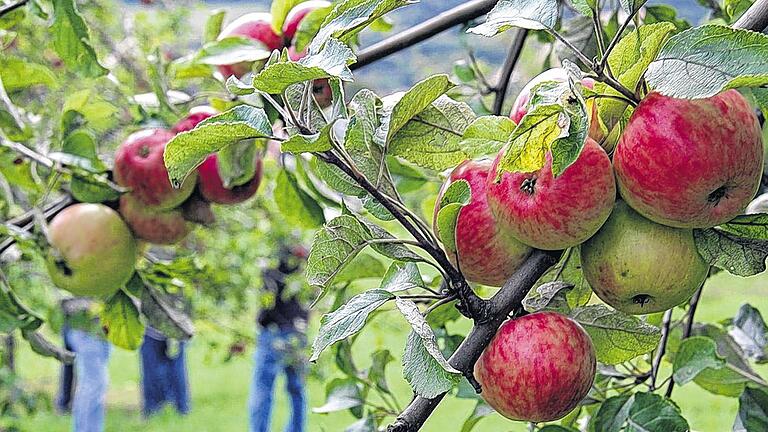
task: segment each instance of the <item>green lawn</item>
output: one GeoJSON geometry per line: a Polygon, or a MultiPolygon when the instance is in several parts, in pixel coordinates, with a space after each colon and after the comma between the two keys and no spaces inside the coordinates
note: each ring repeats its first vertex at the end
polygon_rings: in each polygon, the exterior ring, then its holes
{"type": "MultiPolygon", "coordinates": [[[[138,413],[139,404],[138,385],[138,354],[118,349],[114,351],[110,366],[111,383],[108,399],[107,431],[156,431],[173,432],[242,431],[247,429],[246,403],[251,371],[250,351],[246,357],[237,358],[229,362],[222,362],[219,353],[210,354],[206,338],[204,334],[191,342],[189,362],[193,405],[191,415],[181,418],[170,412],[165,412],[147,422],[142,421],[138,413]]],[[[742,302],[748,302],[759,308],[768,316],[768,275],[744,279],[720,273],[707,284],[697,319],[716,321],[732,316],[742,302]]],[[[682,408],[693,429],[704,432],[730,430],[737,405],[737,400],[711,395],[691,383],[675,390],[675,398],[682,408]]],[[[368,367],[370,351],[384,346],[395,352],[400,352],[407,329],[403,321],[389,318],[390,314],[382,314],[356,343],[358,367],[368,367]]],[[[19,369],[29,386],[52,392],[56,384],[58,365],[55,361],[43,359],[25,350],[20,353],[19,369]]],[[[473,402],[448,398],[428,422],[424,431],[445,432],[459,431],[461,423],[473,408],[473,402]]],[[[70,417],[43,412],[23,420],[23,430],[52,432],[69,431],[70,417]]],[[[350,414],[344,412],[327,415],[310,414],[309,431],[340,431],[353,420],[350,414]]],[[[333,378],[327,364],[321,360],[316,372],[325,378],[316,378],[309,381],[309,394],[312,407],[322,405],[324,396],[324,383],[333,378]]],[[[524,425],[507,421],[496,415],[483,420],[476,429],[482,431],[525,431],[524,425]]],[[[397,393],[401,404],[407,403],[410,394],[407,384],[401,377],[399,364],[393,363],[389,369],[390,382],[397,393]]],[[[275,431],[281,430],[288,413],[286,398],[279,394],[276,400],[275,431]]],[[[759,372],[768,377],[768,367],[760,367],[759,372]]],[[[277,388],[283,388],[280,380],[277,388]]]]}

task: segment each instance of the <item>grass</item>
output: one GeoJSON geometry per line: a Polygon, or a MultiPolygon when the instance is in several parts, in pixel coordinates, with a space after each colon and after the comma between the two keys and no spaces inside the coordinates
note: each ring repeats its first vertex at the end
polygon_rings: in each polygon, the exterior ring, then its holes
{"type": "MultiPolygon", "coordinates": [[[[110,389],[108,395],[107,431],[180,432],[247,431],[247,397],[252,366],[249,354],[223,363],[220,354],[209,350],[210,335],[201,335],[191,342],[189,353],[190,380],[193,399],[192,413],[182,418],[168,409],[145,423],[139,415],[138,358],[136,353],[115,349],[110,364],[110,389]]],[[[698,320],[714,322],[733,316],[740,304],[748,302],[768,313],[768,274],[746,279],[719,273],[708,282],[697,316],[698,320]]],[[[737,407],[737,400],[713,395],[691,383],[675,389],[674,397],[691,424],[693,430],[704,431],[730,430],[737,407]]],[[[356,344],[356,361],[361,369],[370,364],[370,352],[383,347],[400,353],[407,329],[403,321],[389,318],[391,314],[381,314],[364,332],[356,344]]],[[[55,388],[59,365],[23,349],[19,355],[19,371],[30,388],[43,389],[52,395],[55,388]]],[[[457,432],[462,422],[472,410],[474,402],[448,397],[422,429],[428,432],[457,432]]],[[[70,430],[70,418],[45,410],[21,421],[22,431],[66,432],[70,430]]],[[[311,406],[320,406],[324,401],[324,385],[334,377],[329,365],[330,359],[324,358],[315,368],[315,377],[309,380],[308,390],[311,406]]],[[[309,414],[309,431],[340,431],[355,419],[347,411],[327,415],[309,414]]],[[[402,405],[410,399],[408,385],[402,378],[400,364],[392,363],[388,370],[388,378],[402,405]]],[[[497,415],[483,419],[476,430],[511,431],[525,431],[525,425],[508,421],[497,415]]],[[[288,416],[288,404],[282,392],[278,392],[275,408],[273,430],[280,431],[288,416]]],[[[764,366],[757,369],[764,377],[768,376],[768,367],[764,366]]],[[[277,389],[283,389],[283,381],[279,380],[277,389]]]]}

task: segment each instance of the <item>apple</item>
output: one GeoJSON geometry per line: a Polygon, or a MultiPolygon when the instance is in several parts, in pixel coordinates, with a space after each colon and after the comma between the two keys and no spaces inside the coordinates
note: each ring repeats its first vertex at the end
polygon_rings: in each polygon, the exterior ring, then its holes
{"type": "MultiPolygon", "coordinates": [[[[460,210],[456,227],[458,266],[469,281],[491,286],[501,286],[512,275],[531,252],[531,248],[517,240],[508,232],[498,226],[488,204],[486,197],[486,180],[493,161],[485,159],[465,161],[453,170],[440,192],[436,202],[439,203],[445,191],[450,184],[458,180],[468,181],[471,191],[471,203],[460,210]]],[[[457,265],[455,255],[449,251],[448,255],[452,262],[457,265]]],[[[436,219],[439,208],[437,205],[433,214],[436,219]]]]}
{"type": "Polygon", "coordinates": [[[589,336],[581,326],[570,318],[555,312],[538,312],[518,318],[505,321],[475,364],[474,376],[482,386],[482,398],[500,414],[512,420],[535,422],[545,422],[560,419],[571,411],[588,394],[596,375],[596,356],[593,344],[589,336]]]}
{"type": "Polygon", "coordinates": [[[119,211],[131,230],[138,239],[154,244],[162,244],[166,245],[178,243],[186,237],[192,230],[192,224],[186,221],[180,208],[169,210],[155,210],[146,206],[129,194],[123,194],[120,199],[119,211]]]}
{"type": "Polygon", "coordinates": [[[262,175],[262,162],[260,157],[256,157],[254,161],[256,168],[253,178],[243,185],[239,185],[229,189],[225,187],[218,170],[217,155],[214,154],[207,157],[205,161],[198,167],[199,180],[198,184],[199,190],[205,200],[213,203],[222,204],[235,204],[243,202],[254,196],[257,191],[261,181],[262,175]]]}
{"type": "Polygon", "coordinates": [[[301,3],[292,8],[286,17],[282,30],[285,40],[292,41],[302,20],[312,11],[320,8],[324,8],[332,5],[329,1],[321,0],[309,0],[301,3]]]}
{"type": "MultiPolygon", "coordinates": [[[[534,87],[543,82],[548,81],[566,82],[568,79],[568,74],[566,70],[562,68],[553,68],[545,71],[535,77],[525,85],[515,100],[509,117],[518,125],[528,111],[528,104],[530,101],[534,87]]],[[[588,102],[588,109],[591,105],[590,127],[588,134],[593,139],[599,142],[604,138],[604,134],[601,129],[598,118],[597,104],[593,100],[588,102]]],[[[594,89],[594,80],[590,78],[584,78],[581,82],[583,86],[589,89],[594,89]]]]}
{"type": "Polygon", "coordinates": [[[745,213],[747,214],[768,213],[768,193],[760,195],[750,202],[746,209],[745,213]]]}
{"type": "Polygon", "coordinates": [[[524,243],[536,248],[548,250],[559,250],[580,244],[594,234],[610,215],[616,195],[616,188],[610,160],[605,151],[591,138],[587,138],[582,151],[576,161],[567,168],[557,177],[553,177],[551,152],[547,154],[545,166],[533,173],[504,173],[499,183],[495,182],[498,165],[503,153],[499,153],[489,173],[487,195],[490,206],[502,230],[508,230],[515,237],[524,243]]]}
{"type": "Polygon", "coordinates": [[[619,141],[613,159],[620,193],[630,206],[642,215],[658,223],[680,228],[708,228],[727,222],[742,212],[758,190],[763,170],[763,153],[761,133],[757,117],[745,98],[735,90],[729,90],[709,98],[694,100],[676,99],[652,92],[642,100],[633,113],[619,141]]]}
{"type": "Polygon", "coordinates": [[[598,297],[617,310],[631,314],[645,314],[663,311],[679,305],[689,299],[707,277],[709,266],[698,252],[691,229],[676,228],[658,224],[643,217],[622,201],[618,201],[609,219],[594,236],[581,245],[581,262],[585,277],[598,297]]]}
{"type": "Polygon", "coordinates": [[[176,135],[170,131],[163,129],[150,129],[137,132],[129,136],[123,143],[116,152],[113,172],[117,183],[131,190],[130,194],[145,205],[158,210],[167,210],[175,208],[187,199],[194,190],[196,178],[194,174],[187,178],[180,188],[174,188],[170,182],[163,158],[163,154],[166,144],[176,135]]]}
{"type": "MultiPolygon", "coordinates": [[[[260,42],[270,51],[283,49],[283,40],[281,36],[275,33],[272,27],[272,14],[264,12],[247,13],[230,23],[223,29],[218,38],[220,40],[227,37],[236,36],[243,36],[260,42]]],[[[225,78],[233,75],[239,78],[251,70],[252,62],[242,62],[231,65],[223,65],[219,66],[219,70],[225,78]]]]}
{"type": "Polygon", "coordinates": [[[102,204],[90,204],[80,203],[68,207],[54,217],[48,227],[48,237],[52,251],[47,258],[47,269],[54,284],[60,288],[79,296],[105,297],[114,293],[124,286],[134,273],[138,251],[137,244],[129,228],[117,212],[102,204]]]}
{"type": "Polygon", "coordinates": [[[194,129],[200,122],[219,113],[217,110],[209,106],[202,105],[204,106],[197,106],[190,109],[189,114],[185,118],[181,120],[172,128],[172,132],[176,134],[194,129]]]}

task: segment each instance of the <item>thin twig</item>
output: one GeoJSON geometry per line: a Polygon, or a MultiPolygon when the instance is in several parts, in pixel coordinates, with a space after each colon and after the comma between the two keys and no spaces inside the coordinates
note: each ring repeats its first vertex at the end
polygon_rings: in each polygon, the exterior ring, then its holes
{"type": "Polygon", "coordinates": [[[516,34],[501,70],[498,83],[494,88],[495,96],[493,107],[493,112],[496,116],[501,114],[508,87],[513,71],[517,64],[522,52],[528,33],[528,29],[518,29],[516,34]]]}
{"type": "Polygon", "coordinates": [[[665,353],[670,331],[670,327],[673,309],[666,311],[663,317],[662,331],[659,346],[652,362],[651,377],[650,390],[654,391],[656,387],[656,383],[661,362],[665,353]]]}
{"type": "MultiPolygon", "coordinates": [[[[691,335],[693,328],[695,320],[695,315],[701,296],[703,288],[703,284],[694,294],[689,302],[689,309],[687,316],[686,326],[683,331],[682,340],[687,339],[691,335]]],[[[674,387],[674,378],[671,378],[665,394],[667,398],[671,397],[674,387]]]]}

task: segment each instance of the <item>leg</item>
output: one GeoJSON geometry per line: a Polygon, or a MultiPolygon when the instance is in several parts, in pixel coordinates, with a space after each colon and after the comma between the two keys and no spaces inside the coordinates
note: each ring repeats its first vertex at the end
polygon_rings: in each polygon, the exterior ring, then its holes
{"type": "Polygon", "coordinates": [[[306,343],[304,335],[298,332],[290,331],[284,333],[283,337],[287,351],[284,356],[285,360],[286,390],[290,398],[292,409],[292,413],[285,430],[287,432],[304,432],[306,425],[306,407],[305,384],[304,380],[305,366],[304,359],[302,353],[306,343]]]}
{"type": "Polygon", "coordinates": [[[110,347],[106,341],[86,332],[79,330],[72,330],[70,334],[72,346],[76,353],[75,364],[75,372],[77,376],[77,380],[72,410],[73,414],[74,432],[102,432],[104,428],[105,401],[108,382],[108,373],[107,369],[110,347]]]}
{"type": "Polygon", "coordinates": [[[170,359],[169,375],[169,380],[171,384],[171,396],[177,410],[180,414],[187,414],[190,409],[190,403],[189,388],[186,365],[185,354],[185,342],[179,342],[178,352],[175,357],[170,359]]]}
{"type": "MultiPolygon", "coordinates": [[[[60,413],[67,413],[71,411],[72,405],[72,399],[74,375],[74,367],[72,364],[66,365],[67,364],[61,366],[60,382],[57,396],[55,402],[55,406],[60,413]]],[[[65,325],[62,330],[62,334],[65,350],[73,351],[72,345],[69,341],[69,327],[65,325]]]]}
{"type": "Polygon", "coordinates": [[[148,417],[159,410],[162,406],[166,399],[164,390],[165,386],[164,383],[166,379],[162,362],[162,358],[164,355],[164,342],[145,335],[140,349],[142,378],[142,401],[143,399],[142,414],[144,417],[148,417]]]}
{"type": "Polygon", "coordinates": [[[274,336],[272,330],[264,328],[258,338],[258,343],[254,357],[254,372],[249,404],[251,432],[270,432],[270,424],[274,382],[277,373],[280,366],[279,356],[274,347],[274,336]]]}

